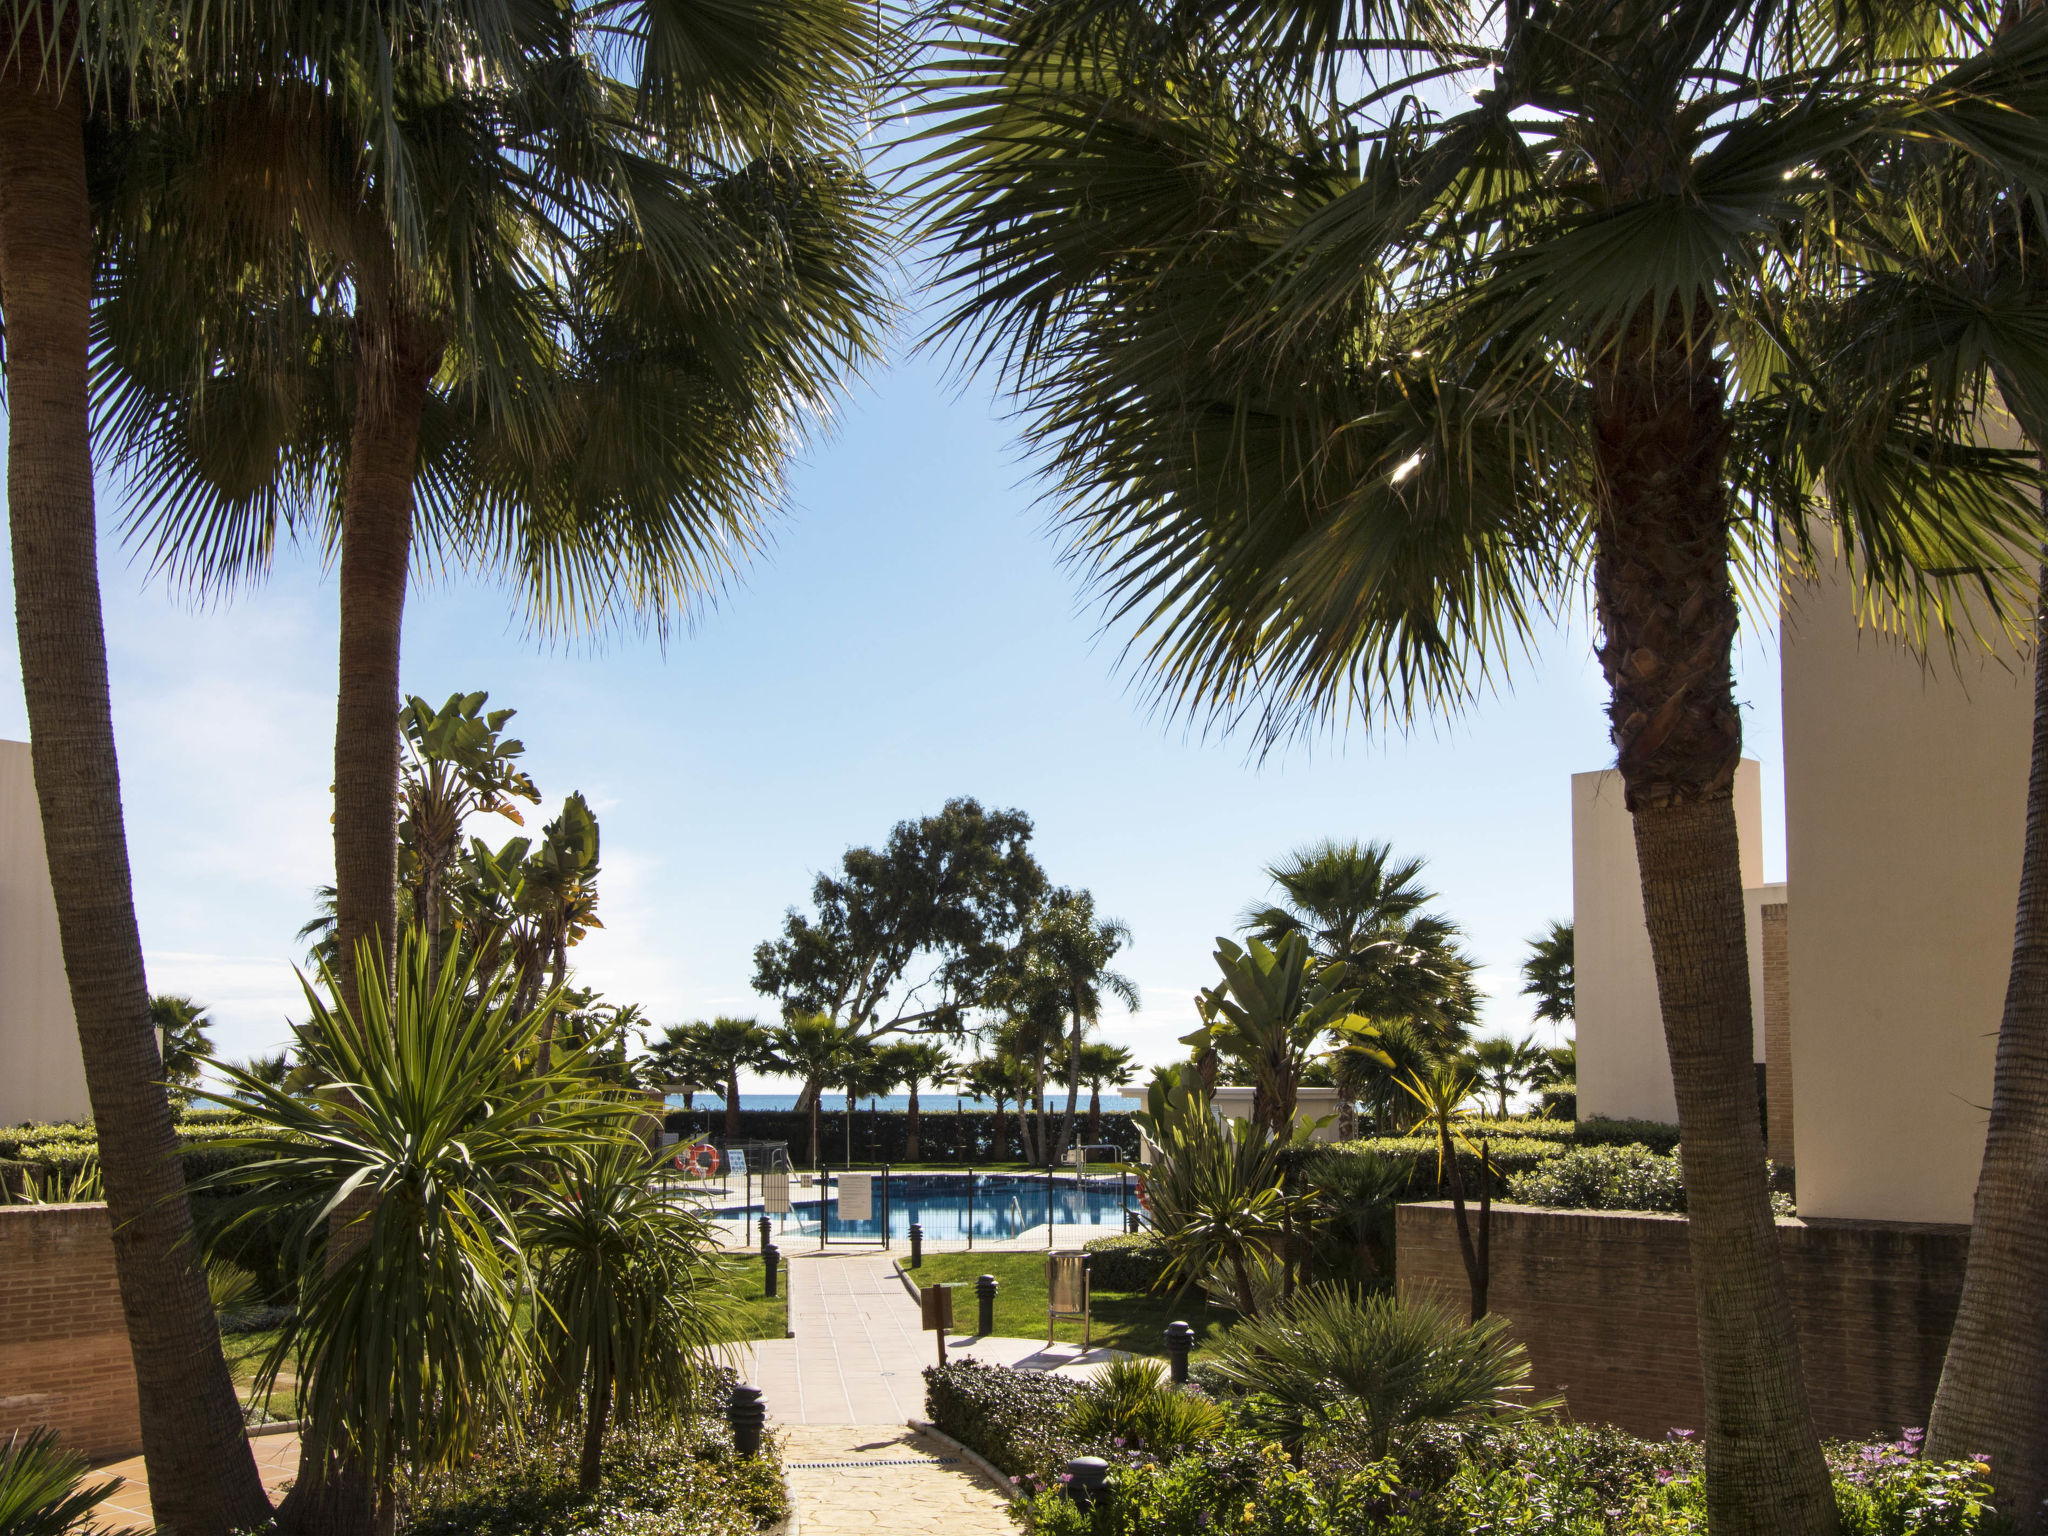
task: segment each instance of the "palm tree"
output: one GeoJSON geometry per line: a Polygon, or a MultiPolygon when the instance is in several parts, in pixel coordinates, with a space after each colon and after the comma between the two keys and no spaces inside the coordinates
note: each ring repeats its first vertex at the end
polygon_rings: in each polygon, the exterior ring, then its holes
{"type": "Polygon", "coordinates": [[[539,804],[540,793],[516,761],[525,751],[521,742],[500,735],[515,711],[510,709],[482,712],[488,693],[453,694],[438,710],[417,696],[409,697],[399,719],[408,760],[403,782],[404,817],[399,836],[412,847],[418,863],[413,908],[427,932],[436,963],[441,959],[445,880],[460,851],[469,816],[495,813],[523,826],[516,799],[539,804]]]}
{"type": "MultiPolygon", "coordinates": [[[[837,1080],[855,1044],[855,1027],[837,1027],[827,1014],[801,1013],[790,1016],[781,1026],[770,1031],[765,1062],[768,1070],[792,1076],[820,1089],[837,1080]]],[[[820,1166],[821,1150],[820,1093],[810,1094],[810,1141],[809,1160],[814,1169],[820,1166]]]]}
{"type": "Polygon", "coordinates": [[[40,1427],[25,1433],[15,1432],[0,1449],[0,1530],[15,1536],[71,1536],[97,1530],[92,1512],[121,1488],[119,1478],[86,1485],[87,1458],[60,1445],[54,1431],[40,1427]]]}
{"type": "Polygon", "coordinates": [[[1079,6],[987,1],[948,9],[925,110],[956,134],[926,179],[926,231],[956,300],[941,329],[969,360],[996,359],[1021,391],[1029,438],[1044,450],[1079,561],[1094,572],[1167,701],[1279,737],[1337,715],[1404,720],[1461,705],[1493,683],[1539,613],[1590,587],[1638,856],[1685,1150],[1705,1392],[1709,1507],[1717,1532],[1831,1531],[1837,1516],[1806,1397],[1756,1124],[1733,783],[1741,736],[1732,688],[1736,561],[1767,571],[1814,533],[1779,492],[1787,478],[1826,468],[1835,531],[1874,575],[1999,569],[1999,539],[2033,522],[2016,466],[1979,446],[1971,423],[1903,399],[1848,455],[1796,386],[1820,372],[1773,320],[1814,200],[1833,194],[1822,164],[1926,136],[2008,159],[2012,177],[2034,175],[2023,135],[2040,84],[2031,17],[1959,68],[1954,30],[1812,27],[1736,0],[1704,10],[1572,0],[1536,7],[1079,6]]]}
{"type": "MultiPolygon", "coordinates": [[[[1437,895],[1422,885],[1423,859],[1395,860],[1390,844],[1323,841],[1300,850],[1265,871],[1284,894],[1281,904],[1250,908],[1243,918],[1248,932],[1272,946],[1292,932],[1308,940],[1314,968],[1357,994],[1352,1010],[1377,1025],[1412,1023],[1445,1044],[1459,1041],[1477,1017],[1477,995],[1471,978],[1476,967],[1456,946],[1463,935],[1452,921],[1422,911],[1437,895]]],[[[1361,1072],[1368,1071],[1371,1052],[1339,1047],[1335,1054],[1340,1139],[1355,1137],[1361,1072]]]]}
{"type": "Polygon", "coordinates": [[[1546,1055],[1531,1037],[1515,1040],[1504,1037],[1488,1037],[1472,1044],[1464,1054],[1465,1061],[1483,1088],[1497,1095],[1499,1118],[1507,1118],[1509,1097],[1516,1089],[1529,1085],[1548,1064],[1546,1055]]]}
{"type": "Polygon", "coordinates": [[[164,564],[204,586],[260,572],[279,533],[305,530],[338,543],[343,628],[336,744],[336,880],[344,973],[357,936],[395,932],[398,646],[412,552],[515,577],[543,631],[602,625],[627,615],[664,626],[724,579],[757,540],[786,450],[873,342],[870,196],[858,165],[863,86],[881,39],[848,0],[811,0],[717,19],[628,0],[555,7],[543,26],[482,6],[477,22],[518,47],[485,48],[437,7],[400,7],[386,28],[342,29],[326,70],[298,90],[209,99],[142,144],[136,161],[197,194],[166,210],[145,177],[134,193],[149,213],[115,251],[115,295],[103,325],[115,425],[157,488],[140,516],[164,564]],[[215,281],[222,249],[245,259],[226,281],[215,281]],[[633,65],[637,78],[607,79],[599,60],[633,65]]]}
{"type": "Polygon", "coordinates": [[[967,1066],[962,1081],[962,1087],[976,1099],[987,1098],[994,1101],[994,1132],[991,1151],[996,1160],[1007,1161],[1010,1155],[1005,1106],[1014,1099],[1019,1103],[1021,1116],[1022,1095],[1029,1091],[1030,1065],[1013,1054],[999,1049],[978,1057],[967,1066]]]}
{"type": "Polygon", "coordinates": [[[1571,1024],[1575,1018],[1575,995],[1574,924],[1568,921],[1552,921],[1547,932],[1529,940],[1530,953],[1521,968],[1524,983],[1520,993],[1538,1000],[1532,1016],[1538,1021],[1556,1026],[1571,1024]]]}
{"type": "Polygon", "coordinates": [[[1101,1094],[1105,1086],[1121,1089],[1129,1082],[1136,1070],[1134,1054],[1131,1050],[1101,1042],[1089,1042],[1083,1046],[1078,1065],[1078,1079],[1090,1089],[1087,1136],[1090,1144],[1101,1144],[1101,1094]]]}
{"type": "Polygon", "coordinates": [[[881,1054],[892,1080],[906,1087],[908,1095],[904,1159],[915,1163],[921,1155],[919,1090],[921,1086],[928,1084],[936,1088],[955,1081],[961,1069],[943,1045],[932,1039],[884,1046],[881,1054]]]}
{"type": "Polygon", "coordinates": [[[723,1084],[726,1135],[729,1141],[739,1135],[740,1096],[739,1075],[742,1070],[760,1068],[767,1064],[770,1036],[755,1020],[718,1016],[704,1029],[702,1038],[704,1046],[719,1066],[718,1080],[723,1084]]]}
{"type": "Polygon", "coordinates": [[[164,1082],[175,1089],[187,1089],[198,1081],[204,1063],[212,1059],[214,1053],[209,1031],[212,1023],[204,1006],[187,996],[170,994],[152,994],[149,1001],[151,1025],[161,1043],[162,1073],[164,1082]]]}
{"type": "Polygon", "coordinates": [[[709,1039],[709,1027],[700,1022],[684,1024],[663,1026],[662,1037],[648,1049],[643,1072],[651,1081],[683,1095],[685,1112],[694,1108],[694,1095],[722,1078],[727,1064],[714,1050],[709,1039]]]}
{"type": "Polygon", "coordinates": [[[578,1484],[587,1494],[598,1487],[603,1439],[614,1409],[627,1423],[652,1414],[676,1414],[701,1400],[721,1317],[712,1280],[717,1264],[717,1232],[704,1217],[671,1199],[653,1177],[655,1160],[639,1145],[609,1140],[565,1159],[560,1172],[520,1213],[522,1241],[536,1263],[539,1304],[534,1307],[543,1403],[557,1419],[583,1418],[578,1484]]]}
{"type": "Polygon", "coordinates": [[[1044,1161],[1050,1163],[1072,1143],[1079,1088],[1079,1065],[1085,1029],[1097,1019],[1105,992],[1134,1012],[1139,1006],[1138,988],[1129,978],[1109,968],[1109,961],[1132,941],[1129,928],[1118,919],[1096,919],[1092,893],[1060,889],[1050,894],[1033,920],[1025,941],[1039,966],[1055,981],[1070,1021],[1063,1078],[1067,1086],[1067,1098],[1057,1145],[1042,1148],[1044,1161]]]}

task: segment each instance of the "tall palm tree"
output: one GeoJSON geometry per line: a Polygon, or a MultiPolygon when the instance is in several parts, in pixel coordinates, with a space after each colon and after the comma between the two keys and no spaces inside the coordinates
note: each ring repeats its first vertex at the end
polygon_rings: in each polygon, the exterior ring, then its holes
{"type": "MultiPolygon", "coordinates": [[[[222,5],[208,18],[215,48],[193,46],[176,7],[140,5],[81,26],[78,8],[55,0],[12,0],[0,10],[0,318],[6,333],[7,495],[17,634],[37,804],[110,1217],[120,1234],[115,1265],[135,1368],[140,1426],[157,1521],[167,1530],[209,1536],[259,1526],[269,1514],[195,1252],[197,1247],[149,1013],[148,986],[133,901],[100,599],[90,419],[89,335],[95,232],[87,122],[103,130],[115,96],[131,105],[150,92],[115,87],[158,85],[171,70],[203,71],[233,56],[255,14],[250,6],[222,5]],[[146,39],[164,44],[133,74],[146,39]]],[[[271,18],[281,32],[296,16],[271,18]]]]}
{"type": "Polygon", "coordinates": [[[1101,1095],[1104,1087],[1123,1088],[1136,1072],[1135,1054],[1129,1049],[1098,1041],[1084,1044],[1078,1064],[1078,1077],[1090,1090],[1087,1137],[1091,1144],[1101,1144],[1101,1095]]]}
{"type": "Polygon", "coordinates": [[[956,1081],[960,1068],[944,1045],[934,1040],[894,1043],[883,1048],[882,1056],[894,1081],[903,1085],[908,1093],[904,1156],[906,1161],[917,1161],[921,1155],[920,1132],[920,1088],[926,1085],[940,1087],[956,1081]]]}
{"type": "Polygon", "coordinates": [[[1105,993],[1135,1012],[1141,1003],[1135,982],[1108,967],[1115,955],[1132,942],[1129,927],[1117,919],[1097,919],[1091,892],[1060,889],[1051,893],[1031,922],[1025,941],[1032,952],[1033,962],[1052,979],[1060,993],[1069,1022],[1064,1069],[1060,1072],[1068,1091],[1057,1144],[1042,1148],[1044,1161],[1051,1162],[1072,1144],[1080,1081],[1079,1065],[1085,1030],[1097,1020],[1105,993]]]}
{"type": "MultiPolygon", "coordinates": [[[[1457,948],[1463,934],[1453,922],[1422,910],[1437,897],[1421,883],[1423,859],[1396,860],[1389,844],[1323,840],[1268,868],[1267,874],[1282,891],[1282,903],[1249,909],[1243,918],[1248,932],[1274,946],[1290,933],[1300,933],[1309,942],[1313,967],[1357,994],[1352,1011],[1376,1024],[1411,1023],[1447,1046],[1460,1041],[1476,1018],[1475,964],[1457,948]]],[[[1369,1051],[1339,1048],[1335,1053],[1340,1138],[1355,1136],[1359,1074],[1373,1060],[1369,1051]]]]}
{"type": "MultiPolygon", "coordinates": [[[[823,1088],[837,1079],[855,1043],[856,1027],[841,1028],[823,1013],[799,1014],[789,1017],[781,1026],[771,1030],[765,1061],[768,1069],[823,1088]]],[[[821,1149],[820,1093],[813,1092],[810,1097],[810,1138],[809,1159],[814,1169],[820,1165],[821,1149]]]]}
{"type": "Polygon", "coordinates": [[[214,1052],[209,1032],[212,1022],[205,1007],[188,996],[171,994],[152,994],[149,1001],[151,1024],[161,1043],[162,1071],[164,1083],[180,1088],[188,1088],[197,1082],[204,1063],[212,1059],[214,1052]]]}
{"type": "Polygon", "coordinates": [[[1496,1094],[1499,1116],[1507,1118],[1509,1097],[1517,1089],[1531,1083],[1548,1065],[1546,1053],[1536,1045],[1533,1037],[1517,1040],[1497,1035],[1476,1041],[1464,1053],[1465,1062],[1483,1088],[1496,1094]]]}
{"type": "Polygon", "coordinates": [[[485,49],[444,6],[399,6],[385,27],[341,29],[331,66],[290,90],[207,98],[137,147],[129,187],[146,215],[115,251],[115,304],[104,328],[113,420],[156,491],[139,513],[143,532],[173,572],[209,587],[261,572],[279,535],[304,530],[338,544],[342,618],[335,778],[338,933],[344,978],[356,938],[394,933],[399,635],[414,546],[433,561],[511,575],[547,632],[632,618],[665,626],[737,568],[775,502],[782,458],[853,364],[870,354],[879,306],[868,265],[874,239],[857,147],[878,29],[850,0],[814,0],[720,16],[638,0],[557,1],[489,17],[512,51],[485,49]],[[629,66],[631,78],[608,79],[599,60],[629,66]]]}
{"type": "MultiPolygon", "coordinates": [[[[1843,298],[1813,305],[1805,317],[1830,364],[1820,376],[1835,411],[1853,422],[1882,419],[1889,399],[1923,392],[1955,409],[2008,413],[2030,455],[2048,462],[2048,369],[2038,336],[2048,285],[2037,247],[2039,216],[2027,192],[1937,141],[1838,176],[1854,281],[1843,298]]],[[[2025,1532],[2048,1530],[2048,1418],[2042,1394],[2048,1373],[2048,996],[2048,608],[2048,515],[2028,538],[2014,541],[2014,566],[2033,586],[2021,636],[2034,647],[2034,724],[2013,955],[1999,1032],[1985,1150],[1975,1201],[1965,1282],[1928,1428],[1929,1455],[1989,1455],[1999,1508],[2025,1532]]]]}
{"type": "Polygon", "coordinates": [[[739,1075],[741,1071],[766,1066],[770,1037],[756,1020],[717,1016],[704,1029],[703,1043],[721,1066],[720,1080],[724,1089],[726,1134],[729,1140],[739,1135],[740,1098],[739,1075]]]}
{"type": "Polygon", "coordinates": [[[1557,1026],[1569,1024],[1575,1020],[1575,928],[1571,921],[1553,921],[1546,932],[1527,941],[1530,952],[1520,968],[1524,983],[1520,994],[1537,998],[1533,1016],[1537,1021],[1557,1026]]]}
{"type": "Polygon", "coordinates": [[[1963,418],[1905,398],[1850,455],[1794,387],[1810,367],[1776,323],[1831,157],[1939,137],[2034,176],[2045,21],[2031,16],[1966,63],[1952,29],[1837,29],[1751,0],[1672,8],[1625,0],[1369,8],[984,2],[948,10],[925,110],[954,135],[926,180],[927,231],[956,300],[941,330],[969,360],[995,359],[1018,388],[1074,543],[1169,702],[1256,726],[1268,742],[1337,714],[1405,720],[1471,700],[1533,635],[1536,616],[1590,590],[1639,866],[1682,1132],[1705,1398],[1709,1514],[1721,1536],[1834,1529],[1833,1494],[1809,1408],[1769,1201],[1754,1095],[1741,885],[1732,795],[1741,731],[1731,683],[1738,564],[1763,573],[1813,534],[1779,495],[1782,472],[1826,467],[1834,529],[1878,578],[1998,567],[1999,540],[2032,524],[2023,476],[1963,418]]]}

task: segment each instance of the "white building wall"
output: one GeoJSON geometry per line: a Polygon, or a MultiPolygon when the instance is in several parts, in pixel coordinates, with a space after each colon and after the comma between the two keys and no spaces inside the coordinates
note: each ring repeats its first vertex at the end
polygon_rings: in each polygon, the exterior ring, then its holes
{"type": "Polygon", "coordinates": [[[27,743],[0,740],[0,1124],[87,1118],[89,1104],[60,942],[27,743]]]}
{"type": "MultiPolygon", "coordinates": [[[[1676,1112],[1630,819],[1619,772],[1605,770],[1572,775],[1572,797],[1578,1111],[1581,1118],[1637,1118],[1674,1123],[1676,1112]]],[[[1783,900],[1784,887],[1763,884],[1760,766],[1746,758],[1739,765],[1733,790],[1748,918],[1755,1059],[1763,1060],[1760,908],[1768,900],[1783,900]]]]}
{"type": "Polygon", "coordinates": [[[2026,664],[2010,651],[1956,668],[1945,657],[1927,667],[1889,637],[1858,629],[1845,580],[1836,575],[1798,593],[1784,624],[1782,657],[1789,875],[1797,890],[1788,925],[1795,1156],[1801,1216],[1967,1223],[1981,1159],[1995,1048],[2010,960],[2023,833],[2032,700],[2026,664]]]}
{"type": "MultiPolygon", "coordinates": [[[[1298,1090],[1294,1120],[1297,1125],[1328,1119],[1329,1123],[1322,1125],[1312,1133],[1313,1140],[1331,1142],[1337,1141],[1337,1100],[1336,1089],[1331,1087],[1301,1086],[1298,1090]]],[[[1226,1120],[1243,1120],[1251,1117],[1256,1090],[1250,1086],[1219,1085],[1212,1094],[1212,1110],[1220,1118],[1226,1120]]]]}

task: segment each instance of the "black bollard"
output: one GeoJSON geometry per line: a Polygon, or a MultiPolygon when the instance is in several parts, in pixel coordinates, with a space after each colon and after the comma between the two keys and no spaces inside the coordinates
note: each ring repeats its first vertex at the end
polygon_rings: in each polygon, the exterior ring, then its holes
{"type": "Polygon", "coordinates": [[[1165,1340],[1169,1357],[1171,1382],[1175,1385],[1185,1385],[1189,1378],[1189,1355],[1195,1333],[1190,1325],[1183,1321],[1175,1321],[1168,1324],[1164,1331],[1165,1340]]]}
{"type": "Polygon", "coordinates": [[[771,1225],[769,1216],[763,1215],[758,1222],[760,1241],[760,1249],[765,1254],[771,1248],[771,1225]]]}
{"type": "Polygon", "coordinates": [[[922,1264],[922,1250],[923,1232],[921,1224],[911,1223],[908,1229],[910,1251],[909,1268],[920,1268],[922,1264]]]}
{"type": "Polygon", "coordinates": [[[779,1249],[772,1244],[765,1245],[762,1256],[764,1263],[765,1299],[776,1299],[778,1292],[778,1273],[780,1256],[779,1249]]]}
{"type": "Polygon", "coordinates": [[[976,1281],[976,1292],[978,1300],[978,1316],[977,1337],[993,1337],[995,1331],[994,1312],[999,1283],[994,1275],[984,1274],[976,1281]]]}
{"type": "Polygon", "coordinates": [[[731,1390],[726,1413],[727,1421],[733,1432],[736,1452],[742,1456],[758,1456],[761,1452],[766,1413],[761,1390],[745,1384],[736,1384],[731,1390]]]}
{"type": "Polygon", "coordinates": [[[1079,1510],[1088,1510],[1105,1489],[1109,1464],[1103,1458],[1093,1457],[1079,1457],[1066,1462],[1066,1493],[1079,1510]]]}

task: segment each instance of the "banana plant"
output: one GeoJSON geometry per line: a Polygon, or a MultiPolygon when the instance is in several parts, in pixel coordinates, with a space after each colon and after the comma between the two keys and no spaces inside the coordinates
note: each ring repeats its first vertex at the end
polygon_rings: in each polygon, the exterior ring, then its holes
{"type": "Polygon", "coordinates": [[[1250,1074],[1256,1089],[1253,1119],[1279,1138],[1290,1135],[1302,1077],[1327,1032],[1354,1039],[1372,1033],[1372,1024],[1351,1011],[1358,994],[1315,972],[1307,938],[1291,932],[1273,947],[1254,937],[1246,948],[1219,937],[1215,954],[1222,982],[1198,995],[1197,1006],[1204,1027],[1183,1039],[1199,1055],[1212,1049],[1250,1074]]]}

